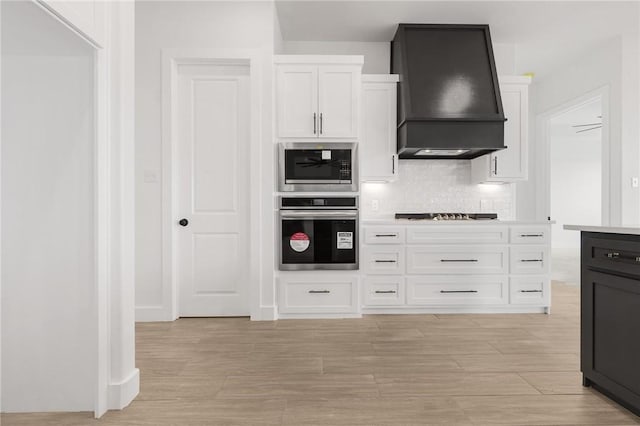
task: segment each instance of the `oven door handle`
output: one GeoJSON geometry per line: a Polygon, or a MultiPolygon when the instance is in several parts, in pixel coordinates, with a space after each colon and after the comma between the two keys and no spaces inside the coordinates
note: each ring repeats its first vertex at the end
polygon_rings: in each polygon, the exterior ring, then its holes
{"type": "Polygon", "coordinates": [[[311,219],[320,218],[341,218],[352,219],[357,218],[358,214],[357,211],[343,210],[345,211],[312,211],[308,210],[304,211],[297,211],[281,210],[280,213],[281,218],[285,219],[290,218],[307,218],[311,219]]]}

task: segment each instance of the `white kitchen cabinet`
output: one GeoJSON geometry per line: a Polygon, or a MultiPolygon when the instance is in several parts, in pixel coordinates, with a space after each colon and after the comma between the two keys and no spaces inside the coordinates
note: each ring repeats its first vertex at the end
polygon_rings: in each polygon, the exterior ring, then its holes
{"type": "Polygon", "coordinates": [[[472,172],[472,181],[476,183],[493,182],[514,182],[528,179],[528,87],[531,81],[530,77],[521,76],[499,77],[500,91],[506,120],[504,127],[504,143],[507,148],[471,160],[472,172]]]}
{"type": "Polygon", "coordinates": [[[396,179],[398,170],[397,159],[397,83],[399,79],[397,75],[362,75],[362,109],[360,149],[361,161],[361,181],[381,181],[388,182],[396,179]]]}
{"type": "Polygon", "coordinates": [[[508,240],[509,231],[507,227],[503,226],[495,226],[485,225],[476,227],[466,226],[445,225],[441,226],[417,226],[407,227],[407,242],[410,244],[481,244],[506,244],[508,240]]]}
{"type": "Polygon", "coordinates": [[[404,277],[398,276],[381,276],[379,277],[369,277],[365,279],[363,283],[364,289],[364,305],[403,305],[406,303],[405,296],[405,281],[404,277]]]}
{"type": "Polygon", "coordinates": [[[427,246],[407,246],[407,274],[500,274],[508,272],[509,265],[508,260],[509,255],[507,246],[495,245],[467,245],[463,246],[453,245],[431,245],[427,246]]]}
{"type": "Polygon", "coordinates": [[[393,245],[386,246],[380,245],[368,246],[362,251],[360,264],[362,269],[368,274],[396,274],[404,272],[404,252],[405,250],[403,246],[393,245]]]}
{"type": "Polygon", "coordinates": [[[318,103],[318,67],[314,65],[290,65],[279,67],[277,73],[277,83],[278,91],[277,95],[278,115],[278,133],[280,137],[317,137],[318,103]]]}
{"type": "Polygon", "coordinates": [[[293,56],[276,56],[275,62],[277,67],[276,76],[277,136],[281,138],[295,138],[300,141],[320,139],[328,140],[347,139],[354,139],[358,137],[361,81],[361,71],[363,60],[362,56],[293,56]]]}
{"type": "Polygon", "coordinates": [[[547,244],[550,240],[550,231],[548,227],[544,226],[511,226],[510,241],[513,244],[547,244]]]}
{"type": "Polygon", "coordinates": [[[402,227],[368,227],[364,229],[364,238],[366,244],[404,244],[405,240],[405,229],[402,227]]]}
{"type": "Polygon", "coordinates": [[[100,47],[104,47],[104,43],[106,32],[106,25],[105,16],[106,12],[105,5],[106,1],[94,0],[72,1],[44,0],[37,0],[37,2],[71,27],[100,47]]]}
{"type": "Polygon", "coordinates": [[[515,246],[510,248],[510,272],[513,274],[544,274],[549,272],[549,250],[547,246],[529,246],[522,245],[520,246],[515,246]]]}
{"type": "Polygon", "coordinates": [[[362,231],[364,235],[361,256],[363,279],[363,313],[454,313],[477,312],[494,313],[503,312],[547,312],[550,306],[550,279],[549,275],[550,225],[541,223],[511,225],[497,221],[489,223],[461,223],[399,224],[396,220],[378,224],[364,224],[362,231]]]}
{"type": "Polygon", "coordinates": [[[501,275],[477,276],[439,275],[426,275],[415,277],[409,277],[407,281],[407,300],[409,305],[458,305],[502,305],[508,303],[509,297],[507,276],[501,275]]]}
{"type": "Polygon", "coordinates": [[[544,305],[548,306],[550,303],[550,281],[548,276],[544,275],[532,275],[530,276],[520,276],[510,278],[510,303],[520,305],[544,305]]]}
{"type": "Polygon", "coordinates": [[[346,314],[357,314],[359,305],[359,277],[355,274],[341,274],[325,273],[318,271],[311,272],[289,273],[282,274],[278,280],[278,308],[280,314],[304,314],[336,314],[340,316],[346,314]]]}

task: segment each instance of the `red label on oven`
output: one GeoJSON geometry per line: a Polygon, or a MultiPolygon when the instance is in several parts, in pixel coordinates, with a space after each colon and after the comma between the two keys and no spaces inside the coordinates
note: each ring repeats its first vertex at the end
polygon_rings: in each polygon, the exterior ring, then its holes
{"type": "Polygon", "coordinates": [[[302,232],[297,232],[292,235],[289,242],[290,246],[294,251],[298,252],[302,252],[308,249],[310,243],[310,239],[308,235],[302,232]]]}

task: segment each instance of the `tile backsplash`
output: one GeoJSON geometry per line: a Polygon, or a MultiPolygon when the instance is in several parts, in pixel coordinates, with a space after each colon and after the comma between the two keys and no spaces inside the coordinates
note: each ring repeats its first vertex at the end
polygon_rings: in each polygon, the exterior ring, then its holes
{"type": "Polygon", "coordinates": [[[471,163],[467,160],[400,160],[399,165],[399,176],[396,182],[388,183],[364,183],[361,189],[361,210],[363,219],[389,217],[398,212],[410,213],[415,212],[486,212],[497,213],[500,220],[511,220],[515,218],[515,202],[512,184],[496,185],[480,185],[471,183],[471,163]],[[374,204],[377,200],[378,209],[374,211],[374,204]]]}

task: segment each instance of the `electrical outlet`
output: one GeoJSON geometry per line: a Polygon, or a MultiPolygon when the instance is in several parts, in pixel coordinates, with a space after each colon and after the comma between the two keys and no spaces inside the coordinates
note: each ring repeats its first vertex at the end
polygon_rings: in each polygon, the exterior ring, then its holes
{"type": "Polygon", "coordinates": [[[632,187],[634,188],[638,188],[639,186],[639,178],[637,177],[633,177],[632,180],[632,187]]]}
{"type": "Polygon", "coordinates": [[[371,201],[371,207],[372,211],[378,211],[379,209],[379,200],[375,199],[371,201]]]}

